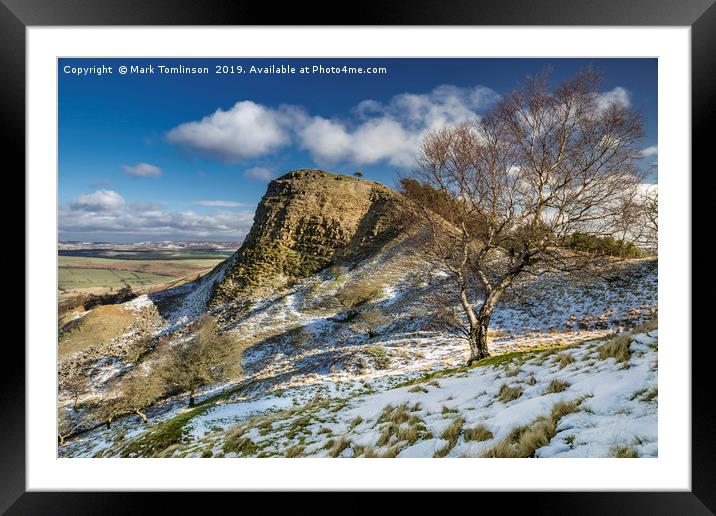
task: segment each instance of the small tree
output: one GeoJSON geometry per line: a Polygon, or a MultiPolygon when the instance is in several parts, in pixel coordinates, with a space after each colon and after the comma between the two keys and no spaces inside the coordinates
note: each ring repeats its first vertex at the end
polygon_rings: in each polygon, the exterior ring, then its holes
{"type": "Polygon", "coordinates": [[[88,389],[88,378],[78,371],[73,369],[60,377],[59,386],[60,390],[66,392],[69,396],[73,403],[72,407],[74,411],[77,411],[79,399],[88,389]]]}
{"type": "Polygon", "coordinates": [[[60,446],[64,445],[66,439],[76,433],[78,427],[76,421],[69,417],[64,407],[58,407],[57,412],[57,421],[58,443],[60,446]]]}
{"type": "Polygon", "coordinates": [[[643,134],[641,117],[627,106],[610,102],[600,94],[598,74],[589,69],[551,90],[545,73],[505,96],[489,113],[471,125],[439,129],[427,135],[423,141],[416,170],[401,182],[404,194],[415,202],[407,203],[413,219],[422,226],[423,254],[429,262],[451,278],[463,317],[453,317],[444,306],[440,315],[461,331],[470,346],[470,363],[488,356],[487,335],[491,317],[505,290],[515,287],[518,277],[561,271],[585,271],[605,256],[600,253],[566,249],[568,241],[575,232],[598,237],[612,237],[627,244],[633,237],[632,227],[637,219],[637,188],[642,177],[635,164],[641,156],[637,143],[643,134]]]}
{"type": "Polygon", "coordinates": [[[121,387],[120,403],[126,407],[126,411],[133,413],[142,418],[143,422],[147,423],[147,417],[143,410],[153,404],[164,392],[164,383],[159,375],[146,374],[148,375],[136,375],[131,377],[125,378],[121,387]]]}
{"type": "Polygon", "coordinates": [[[105,397],[101,402],[97,410],[97,414],[106,425],[107,429],[111,429],[111,424],[117,417],[126,414],[127,410],[125,401],[122,395],[116,395],[109,397],[105,397]]]}
{"type": "Polygon", "coordinates": [[[166,351],[167,355],[163,375],[168,383],[189,393],[189,406],[193,406],[197,389],[220,381],[229,379],[241,373],[241,347],[238,342],[226,333],[219,333],[216,328],[216,323],[213,317],[205,315],[196,322],[197,329],[193,338],[187,341],[168,346],[166,351]]]}

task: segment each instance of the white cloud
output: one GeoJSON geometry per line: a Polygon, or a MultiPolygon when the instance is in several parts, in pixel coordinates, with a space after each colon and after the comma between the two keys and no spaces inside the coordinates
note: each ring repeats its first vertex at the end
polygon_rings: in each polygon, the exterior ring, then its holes
{"type": "Polygon", "coordinates": [[[628,108],[631,104],[631,100],[629,92],[624,87],[615,87],[613,90],[600,94],[597,99],[597,108],[600,110],[604,110],[613,105],[620,107],[628,108]]]}
{"type": "Polygon", "coordinates": [[[244,237],[252,225],[254,212],[250,210],[236,211],[218,210],[212,213],[200,214],[191,210],[179,211],[164,211],[159,204],[138,202],[127,206],[116,192],[106,192],[99,196],[95,193],[87,196],[80,196],[71,203],[60,206],[59,215],[59,229],[63,238],[80,239],[105,239],[112,235],[139,238],[155,237],[162,238],[211,238],[239,240],[244,237]]]}
{"type": "Polygon", "coordinates": [[[304,116],[299,108],[288,106],[280,106],[277,110],[249,101],[240,101],[227,111],[220,109],[198,121],[184,123],[170,130],[165,138],[171,143],[181,145],[198,152],[230,162],[237,162],[269,153],[290,143],[290,128],[304,116]]]}
{"type": "Polygon", "coordinates": [[[643,157],[647,157],[654,156],[658,154],[658,147],[656,146],[651,146],[646,148],[641,151],[641,156],[643,157]]]}
{"type": "Polygon", "coordinates": [[[318,163],[350,162],[356,164],[370,164],[382,161],[398,166],[410,166],[414,161],[420,141],[427,132],[444,125],[457,125],[479,119],[479,112],[498,101],[500,96],[491,89],[481,86],[473,88],[461,88],[444,84],[425,94],[404,93],[394,96],[385,104],[371,99],[360,102],[353,110],[358,120],[352,121],[329,120],[321,117],[314,117],[304,126],[298,130],[300,146],[308,151],[318,163]]]}
{"type": "Polygon", "coordinates": [[[234,201],[220,200],[201,200],[193,203],[200,206],[213,207],[242,207],[247,205],[242,203],[234,201]]]}
{"type": "Polygon", "coordinates": [[[266,182],[269,182],[274,176],[273,172],[269,169],[264,167],[254,167],[248,169],[244,171],[244,176],[248,178],[266,182]]]}
{"type": "Polygon", "coordinates": [[[131,166],[129,165],[123,165],[123,169],[127,174],[140,177],[157,177],[162,175],[162,170],[158,167],[154,165],[146,163],[140,163],[131,166]]]}
{"type": "Polygon", "coordinates": [[[85,195],[81,195],[74,199],[70,204],[73,210],[89,212],[102,212],[115,211],[124,207],[125,201],[122,196],[115,192],[110,190],[99,190],[91,194],[85,195]]]}
{"type": "MultiPolygon", "coordinates": [[[[426,93],[401,93],[384,102],[368,99],[359,102],[344,119],[307,114],[302,107],[283,105],[275,109],[249,101],[240,101],[227,111],[219,110],[201,120],[182,124],[167,133],[167,140],[231,162],[236,162],[269,154],[293,143],[308,152],[319,166],[340,164],[365,165],[385,162],[395,166],[408,167],[414,163],[421,140],[428,132],[443,126],[453,126],[479,119],[481,113],[499,101],[500,97],[493,89],[482,86],[464,88],[451,85],[442,85],[426,93]]],[[[626,107],[630,105],[630,93],[621,86],[597,96],[597,107],[602,110],[613,104],[626,107]]],[[[257,167],[244,172],[247,177],[264,181],[270,180],[274,175],[268,169],[257,167]]]]}

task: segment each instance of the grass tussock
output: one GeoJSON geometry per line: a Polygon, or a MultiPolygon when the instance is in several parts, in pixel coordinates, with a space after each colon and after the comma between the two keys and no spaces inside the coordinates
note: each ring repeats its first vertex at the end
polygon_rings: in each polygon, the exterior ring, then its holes
{"type": "Polygon", "coordinates": [[[575,360],[570,354],[564,353],[559,353],[555,358],[555,362],[559,365],[560,369],[562,369],[571,364],[575,362],[575,360]]]}
{"type": "Polygon", "coordinates": [[[638,458],[639,456],[637,452],[634,448],[628,446],[622,445],[616,445],[611,447],[609,454],[611,458],[638,458]]]}
{"type": "Polygon", "coordinates": [[[570,383],[557,379],[553,379],[548,385],[545,390],[545,394],[564,392],[568,387],[569,389],[570,383]]]}
{"type": "Polygon", "coordinates": [[[463,431],[464,440],[469,441],[484,441],[489,440],[493,438],[493,434],[483,425],[479,425],[473,428],[465,428],[463,431]]]}
{"type": "Polygon", "coordinates": [[[296,445],[289,447],[286,451],[284,456],[287,458],[293,458],[300,457],[302,454],[304,450],[304,446],[300,445],[296,445]]]}
{"type": "Polygon", "coordinates": [[[363,418],[360,416],[356,416],[351,422],[350,430],[351,429],[352,430],[356,427],[363,422],[363,418]]]}
{"type": "Polygon", "coordinates": [[[452,421],[448,427],[444,430],[440,437],[448,442],[446,445],[435,452],[434,457],[438,458],[445,457],[455,446],[461,433],[464,422],[464,418],[458,417],[452,421]]]}
{"type": "Polygon", "coordinates": [[[327,442],[326,447],[328,451],[330,457],[335,458],[339,456],[343,451],[350,447],[351,442],[347,439],[342,437],[338,439],[331,439],[327,442]]]}
{"type": "Polygon", "coordinates": [[[517,427],[504,439],[484,453],[482,457],[497,458],[522,458],[533,457],[537,449],[547,445],[556,433],[556,427],[559,420],[567,415],[578,411],[582,400],[578,399],[570,402],[559,402],[554,405],[549,415],[538,418],[529,425],[517,427]]]}
{"type": "MultiPolygon", "coordinates": [[[[376,446],[384,446],[392,442],[394,437],[396,443],[406,442],[411,445],[420,439],[431,438],[432,436],[427,430],[422,420],[416,416],[410,413],[410,409],[407,404],[402,404],[396,407],[389,405],[385,407],[378,420],[378,424],[382,424],[381,433],[376,443],[376,446]]],[[[417,410],[419,405],[415,405],[413,409],[417,410]]]]}
{"type": "Polygon", "coordinates": [[[511,387],[506,384],[503,384],[500,389],[497,396],[500,401],[505,404],[511,401],[518,399],[522,394],[522,390],[519,386],[511,387]]]}
{"type": "Polygon", "coordinates": [[[518,375],[521,371],[519,367],[515,367],[510,369],[509,369],[505,372],[505,376],[510,377],[514,377],[518,375]]]}
{"type": "Polygon", "coordinates": [[[599,359],[604,360],[608,358],[613,358],[618,362],[628,362],[631,357],[630,343],[632,339],[630,335],[621,335],[613,338],[598,347],[599,359]]]}

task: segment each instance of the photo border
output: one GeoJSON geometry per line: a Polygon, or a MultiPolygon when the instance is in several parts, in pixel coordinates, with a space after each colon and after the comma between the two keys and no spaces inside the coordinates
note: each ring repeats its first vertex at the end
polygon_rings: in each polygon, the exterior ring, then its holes
{"type": "MultiPolygon", "coordinates": [[[[668,0],[606,1],[589,2],[509,0],[497,4],[482,1],[443,3],[421,1],[402,4],[374,3],[361,7],[352,20],[354,25],[641,25],[691,26],[692,43],[692,168],[706,168],[707,136],[713,126],[716,103],[713,64],[716,53],[716,8],[711,0],[691,0],[676,3],[668,0]]],[[[0,0],[0,69],[3,75],[0,103],[6,129],[5,154],[14,170],[25,170],[25,31],[28,26],[59,25],[281,25],[285,24],[336,25],[335,20],[326,20],[326,15],[315,15],[304,5],[288,6],[279,10],[218,0],[199,3],[178,0],[153,2],[64,0],[0,0]]],[[[716,461],[716,447],[713,442],[712,387],[710,383],[713,350],[706,344],[692,349],[692,447],[692,489],[691,493],[531,493],[527,495],[511,495],[518,504],[548,508],[554,513],[603,514],[613,512],[661,514],[709,514],[716,505],[714,465],[716,461]]],[[[107,509],[116,512],[135,510],[146,502],[148,494],[111,493],[51,493],[25,492],[25,358],[21,349],[15,349],[16,356],[6,357],[7,366],[2,376],[3,420],[0,453],[3,468],[0,472],[0,511],[12,506],[9,513],[24,514],[79,514],[107,509]]],[[[185,503],[185,496],[170,495],[173,503],[185,503]]],[[[163,503],[169,503],[169,496],[163,496],[163,503]]],[[[212,497],[218,493],[201,493],[212,497]]]]}

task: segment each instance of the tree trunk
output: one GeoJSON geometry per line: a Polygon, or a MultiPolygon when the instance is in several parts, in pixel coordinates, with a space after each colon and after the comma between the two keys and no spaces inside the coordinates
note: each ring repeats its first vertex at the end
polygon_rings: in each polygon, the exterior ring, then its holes
{"type": "Polygon", "coordinates": [[[470,350],[470,356],[466,365],[470,365],[489,356],[489,353],[487,345],[487,338],[489,321],[489,317],[478,317],[475,325],[471,326],[468,338],[470,350]]]}
{"type": "Polygon", "coordinates": [[[135,412],[135,414],[142,418],[143,422],[146,423],[147,423],[147,416],[138,409],[136,409],[135,412]]]}
{"type": "Polygon", "coordinates": [[[494,289],[486,298],[478,314],[474,315],[469,318],[470,322],[470,330],[468,338],[470,347],[470,357],[468,360],[468,365],[490,356],[488,349],[487,342],[490,321],[496,305],[502,295],[503,289],[494,289]]]}

